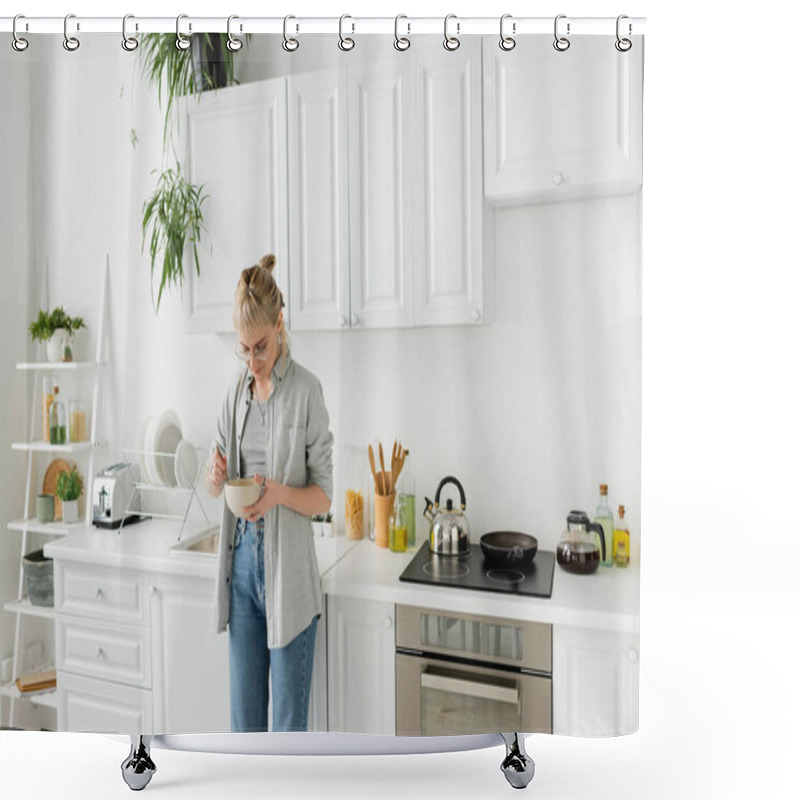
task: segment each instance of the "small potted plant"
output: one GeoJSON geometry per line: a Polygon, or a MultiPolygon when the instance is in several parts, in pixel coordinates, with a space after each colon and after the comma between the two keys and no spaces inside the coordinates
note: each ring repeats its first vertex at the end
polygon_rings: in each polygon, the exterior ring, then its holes
{"type": "Polygon", "coordinates": [[[332,537],[333,534],[332,513],[329,512],[322,517],[321,530],[321,534],[323,538],[332,537]]]}
{"type": "Polygon", "coordinates": [[[322,526],[324,519],[324,515],[313,515],[311,518],[313,533],[314,536],[321,537],[322,535],[322,526]]]}
{"type": "Polygon", "coordinates": [[[60,498],[62,506],[62,518],[64,523],[69,524],[78,522],[78,502],[84,487],[83,479],[76,465],[71,469],[62,471],[58,476],[56,488],[56,494],[60,498]]]}
{"type": "Polygon", "coordinates": [[[40,309],[37,319],[29,325],[29,331],[34,342],[38,341],[46,343],[48,361],[53,362],[63,361],[68,362],[73,360],[73,345],[75,333],[79,330],[87,328],[82,317],[70,317],[60,305],[52,311],[47,311],[40,309]]]}

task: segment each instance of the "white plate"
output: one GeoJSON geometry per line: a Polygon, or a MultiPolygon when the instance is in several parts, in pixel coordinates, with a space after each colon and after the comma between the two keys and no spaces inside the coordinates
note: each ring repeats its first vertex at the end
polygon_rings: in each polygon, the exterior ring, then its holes
{"type": "Polygon", "coordinates": [[[182,438],[182,431],[180,421],[176,413],[171,410],[166,410],[157,420],[153,429],[152,439],[154,451],[168,455],[154,457],[156,480],[163,486],[176,486],[175,461],[173,457],[182,438]]]}
{"type": "Polygon", "coordinates": [[[198,461],[195,447],[191,443],[184,439],[178,445],[175,457],[175,468],[177,483],[180,487],[191,488],[194,486],[197,475],[198,467],[198,461]]]}
{"type": "Polygon", "coordinates": [[[140,480],[145,483],[152,483],[153,479],[150,478],[148,470],[144,451],[147,449],[147,435],[149,427],[154,418],[151,414],[144,421],[140,426],[138,446],[139,454],[140,480]]]}

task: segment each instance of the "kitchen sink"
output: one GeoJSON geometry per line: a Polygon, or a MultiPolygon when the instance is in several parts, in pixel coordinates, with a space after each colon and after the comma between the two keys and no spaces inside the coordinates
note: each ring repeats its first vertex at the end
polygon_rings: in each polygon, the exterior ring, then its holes
{"type": "Polygon", "coordinates": [[[215,526],[185,539],[177,543],[170,548],[170,554],[185,554],[216,557],[218,553],[219,541],[219,527],[215,526]]]}

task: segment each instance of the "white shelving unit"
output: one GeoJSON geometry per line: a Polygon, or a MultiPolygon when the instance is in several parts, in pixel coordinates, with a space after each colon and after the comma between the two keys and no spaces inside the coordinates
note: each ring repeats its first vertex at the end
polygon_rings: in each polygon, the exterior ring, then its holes
{"type": "MultiPolygon", "coordinates": [[[[55,608],[32,605],[25,592],[22,557],[27,554],[29,534],[64,536],[76,525],[68,525],[61,522],[41,523],[32,515],[32,482],[35,459],[38,454],[67,454],[88,456],[88,465],[84,471],[85,521],[90,524],[92,512],[90,499],[91,481],[94,474],[94,451],[101,444],[97,438],[97,424],[100,395],[100,384],[104,366],[105,330],[110,271],[107,258],[102,290],[95,361],[77,362],[25,362],[16,364],[18,370],[36,372],[36,378],[31,407],[31,415],[28,441],[12,443],[12,450],[27,452],[27,476],[23,517],[8,524],[8,530],[22,533],[17,600],[4,604],[3,611],[15,616],[15,629],[12,680],[0,688],[0,694],[11,698],[9,724],[13,728],[17,702],[26,702],[49,709],[59,709],[58,689],[21,694],[15,682],[22,668],[22,638],[24,623],[28,617],[55,621],[55,608]],[[38,379],[40,373],[93,373],[93,393],[91,411],[91,429],[88,441],[55,445],[35,439],[36,421],[41,415],[41,383],[38,379]]],[[[35,665],[32,672],[52,668],[53,664],[35,665]]]]}

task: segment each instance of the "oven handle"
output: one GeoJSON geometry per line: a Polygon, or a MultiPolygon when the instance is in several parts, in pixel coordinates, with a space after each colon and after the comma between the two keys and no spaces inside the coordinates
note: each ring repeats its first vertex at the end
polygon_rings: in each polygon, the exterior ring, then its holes
{"type": "Polygon", "coordinates": [[[520,700],[518,688],[514,689],[489,685],[483,683],[438,675],[426,671],[421,674],[421,686],[425,688],[443,691],[494,701],[518,705],[520,700]]]}

